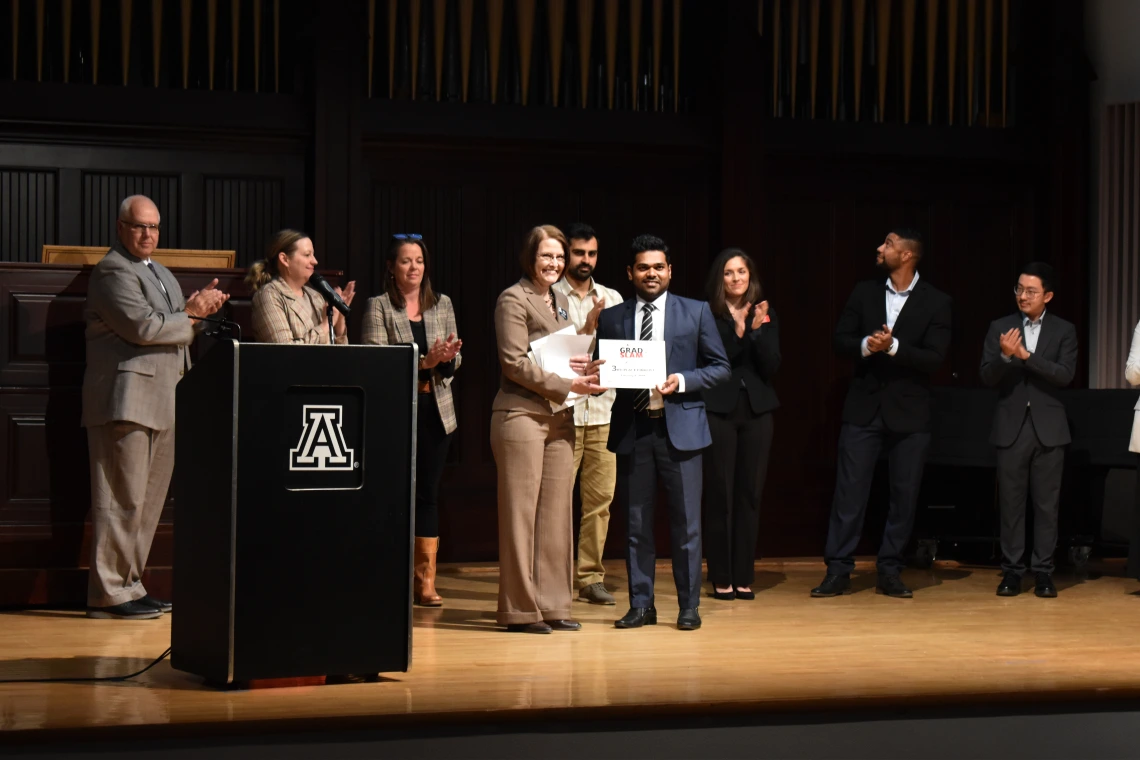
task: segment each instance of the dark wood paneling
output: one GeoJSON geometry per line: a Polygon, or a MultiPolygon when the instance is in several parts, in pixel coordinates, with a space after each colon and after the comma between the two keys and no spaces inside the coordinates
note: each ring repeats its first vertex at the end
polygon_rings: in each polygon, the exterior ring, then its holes
{"type": "Polygon", "coordinates": [[[161,246],[238,250],[239,264],[254,260],[272,232],[284,225],[305,226],[305,173],[302,143],[278,139],[229,138],[204,146],[200,137],[188,142],[147,133],[128,149],[120,146],[120,138],[86,136],[90,144],[83,147],[49,140],[49,135],[40,135],[41,142],[24,143],[0,141],[0,163],[11,175],[43,176],[42,165],[59,167],[38,183],[12,182],[8,185],[19,196],[4,196],[6,185],[0,181],[0,213],[9,213],[16,222],[0,225],[0,261],[40,261],[43,243],[108,246],[115,240],[115,221],[121,200],[130,194],[146,194],[156,201],[162,216],[161,246]],[[31,229],[46,230],[33,236],[31,229]]]}
{"type": "Polygon", "coordinates": [[[284,226],[302,227],[302,219],[293,220],[282,225],[283,181],[275,178],[206,177],[204,181],[204,247],[213,250],[235,250],[237,254],[236,266],[246,267],[264,255],[264,249],[273,234],[284,226]]]}
{"type": "Polygon", "coordinates": [[[40,261],[41,246],[55,242],[57,231],[57,173],[53,170],[42,170],[11,168],[2,168],[0,172],[0,260],[21,261],[40,261]]]}
{"type": "Polygon", "coordinates": [[[109,246],[117,239],[116,224],[120,204],[126,197],[137,194],[146,195],[154,201],[160,210],[168,210],[162,217],[161,241],[162,247],[181,248],[180,221],[177,213],[172,212],[179,207],[179,177],[175,175],[151,175],[90,172],[83,175],[82,245],[97,246],[109,246]]]}

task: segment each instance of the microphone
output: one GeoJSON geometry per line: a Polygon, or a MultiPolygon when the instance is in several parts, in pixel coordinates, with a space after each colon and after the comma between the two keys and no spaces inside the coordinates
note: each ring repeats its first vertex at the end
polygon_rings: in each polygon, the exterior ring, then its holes
{"type": "Polygon", "coordinates": [[[309,279],[308,284],[319,292],[325,299],[329,305],[335,308],[347,317],[350,311],[350,308],[327,280],[323,276],[318,273],[313,273],[309,279]]]}

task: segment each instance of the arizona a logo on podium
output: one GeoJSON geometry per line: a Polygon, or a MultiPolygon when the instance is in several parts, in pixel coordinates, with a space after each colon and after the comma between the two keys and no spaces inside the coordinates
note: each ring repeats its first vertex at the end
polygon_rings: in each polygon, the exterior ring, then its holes
{"type": "Polygon", "coordinates": [[[295,471],[352,471],[354,467],[354,450],[346,446],[343,429],[343,407],[339,405],[304,405],[302,409],[303,427],[297,447],[290,450],[289,469],[295,471]]]}

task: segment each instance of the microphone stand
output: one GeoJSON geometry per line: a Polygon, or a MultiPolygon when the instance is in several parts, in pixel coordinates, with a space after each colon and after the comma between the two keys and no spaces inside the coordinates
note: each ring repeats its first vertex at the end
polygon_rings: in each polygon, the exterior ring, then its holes
{"type": "Polygon", "coordinates": [[[331,302],[327,302],[327,318],[329,333],[329,345],[335,345],[335,338],[333,322],[334,316],[334,308],[331,302]]]}

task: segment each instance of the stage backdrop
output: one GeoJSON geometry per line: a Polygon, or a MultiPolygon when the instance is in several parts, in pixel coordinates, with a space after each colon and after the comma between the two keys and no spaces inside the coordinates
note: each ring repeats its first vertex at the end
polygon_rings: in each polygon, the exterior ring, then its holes
{"type": "MultiPolygon", "coordinates": [[[[488,439],[489,408],[498,383],[491,312],[498,293],[516,280],[518,244],[531,225],[585,220],[600,232],[599,280],[629,296],[624,270],[630,238],[645,231],[664,236],[674,253],[674,291],[700,297],[709,261],[721,247],[739,244],[757,256],[766,293],[782,317],[784,363],[776,382],[781,401],[759,545],[765,555],[818,554],[822,548],[833,478],[838,413],[850,367],[831,354],[830,331],[852,285],[873,272],[874,250],[892,224],[919,226],[929,241],[922,274],[956,298],[954,345],[938,383],[973,386],[987,322],[1013,308],[1009,290],[1021,261],[1039,257],[1059,267],[1064,285],[1054,308],[1084,330],[1087,249],[1085,187],[1087,69],[1082,68],[1081,2],[942,3],[916,3],[682,2],[380,2],[226,3],[211,24],[206,2],[183,3],[189,16],[160,12],[165,4],[139,4],[125,25],[118,4],[102,6],[100,60],[87,4],[48,5],[42,28],[31,0],[17,0],[0,21],[0,58],[15,68],[0,88],[0,260],[37,262],[42,244],[110,244],[116,204],[127,193],[147,192],[163,211],[163,246],[235,249],[242,267],[255,259],[272,230],[289,225],[312,233],[321,265],[357,281],[361,302],[382,287],[381,255],[392,232],[419,232],[431,248],[434,284],[455,300],[466,359],[455,383],[460,424],[443,485],[441,560],[496,559],[495,477],[488,439]]],[[[0,468],[0,596],[0,604],[81,599],[87,456],[81,442],[35,463],[12,454],[33,439],[60,440],[50,400],[77,398],[80,356],[67,356],[65,373],[0,374],[3,457],[0,468]],[[53,473],[65,462],[72,486],[53,489],[53,473]]],[[[51,333],[13,334],[6,345],[35,353],[56,345],[51,333]]],[[[623,510],[616,505],[607,555],[624,554],[623,510]]],[[[11,314],[37,300],[18,287],[2,290],[11,314]]],[[[169,566],[169,541],[158,542],[151,566],[169,566]]],[[[663,514],[657,532],[663,557],[668,548],[663,514]]]]}

